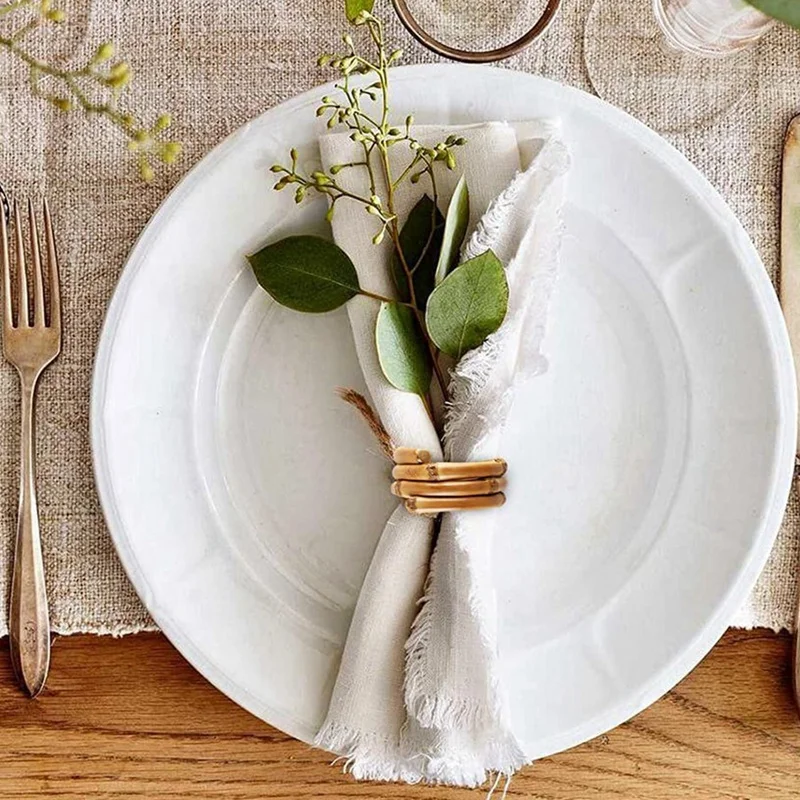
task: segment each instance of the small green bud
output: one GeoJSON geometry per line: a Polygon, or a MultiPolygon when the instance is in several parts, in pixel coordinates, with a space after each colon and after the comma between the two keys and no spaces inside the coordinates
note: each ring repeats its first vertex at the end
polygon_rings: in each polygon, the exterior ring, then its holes
{"type": "Polygon", "coordinates": [[[59,9],[54,9],[47,12],[45,16],[49,20],[55,23],[61,23],[65,21],[66,15],[64,11],[59,9]]]}
{"type": "Polygon", "coordinates": [[[342,37],[342,40],[347,46],[352,47],[354,43],[352,38],[349,33],[345,33],[342,37]]]}
{"type": "Polygon", "coordinates": [[[305,197],[306,193],[306,188],[301,185],[296,191],[294,200],[297,204],[301,203],[305,197]]]}
{"type": "Polygon", "coordinates": [[[326,125],[328,129],[332,129],[336,124],[337,123],[337,119],[336,115],[334,115],[328,120],[326,125]]]}
{"type": "Polygon", "coordinates": [[[344,165],[337,164],[333,164],[329,169],[329,170],[332,175],[336,175],[342,170],[343,166],[344,165]]]}
{"type": "Polygon", "coordinates": [[[385,230],[386,229],[382,228],[372,239],[372,243],[375,245],[379,245],[383,241],[385,230]]]}
{"type": "Polygon", "coordinates": [[[160,157],[163,163],[168,164],[173,164],[180,155],[182,151],[182,145],[178,142],[170,141],[172,142],[166,142],[162,147],[160,153],[160,157]]]}
{"type": "Polygon", "coordinates": [[[362,9],[352,22],[358,26],[366,24],[370,19],[372,15],[368,12],[362,9]]]}
{"type": "Polygon", "coordinates": [[[298,159],[298,152],[296,148],[292,148],[290,151],[290,157],[294,165],[296,163],[298,159]]]}
{"type": "Polygon", "coordinates": [[[149,183],[153,180],[154,176],[154,172],[149,162],[146,158],[142,158],[139,163],[139,171],[141,176],[144,181],[149,183]]]}
{"type": "Polygon", "coordinates": [[[423,173],[422,172],[418,172],[411,175],[410,180],[412,184],[417,184],[419,181],[423,173]]]}
{"type": "Polygon", "coordinates": [[[270,171],[274,173],[280,173],[284,171],[284,169],[281,165],[275,164],[270,167],[270,171]]]}
{"type": "Polygon", "coordinates": [[[388,129],[388,135],[393,136],[398,136],[402,133],[400,129],[395,127],[388,129]]]}
{"type": "Polygon", "coordinates": [[[330,223],[332,221],[334,214],[334,207],[335,207],[332,203],[326,213],[325,217],[326,221],[330,223]]]}
{"type": "Polygon", "coordinates": [[[376,195],[372,195],[369,200],[376,206],[380,207],[382,206],[382,202],[380,197],[376,195]]]}
{"type": "Polygon", "coordinates": [[[389,59],[390,63],[400,59],[403,54],[403,49],[396,49],[390,54],[389,59]]]}
{"type": "Polygon", "coordinates": [[[143,130],[136,130],[133,135],[133,139],[140,144],[146,143],[150,138],[149,134],[143,130]]]}
{"type": "Polygon", "coordinates": [[[408,115],[406,118],[405,123],[408,128],[409,128],[413,125],[414,121],[414,119],[413,115],[408,115]]]}
{"type": "Polygon", "coordinates": [[[54,106],[63,112],[70,112],[73,108],[73,104],[69,99],[65,98],[53,98],[52,102],[54,106]]]}
{"type": "Polygon", "coordinates": [[[289,182],[288,177],[283,177],[274,184],[273,189],[276,191],[280,191],[287,186],[289,182]]]}
{"type": "Polygon", "coordinates": [[[323,96],[321,100],[322,104],[331,104],[333,101],[331,97],[329,96],[323,96]]]}
{"type": "Polygon", "coordinates": [[[95,63],[101,63],[109,60],[114,57],[115,49],[113,42],[105,42],[98,47],[96,51],[93,59],[95,63]]]}
{"type": "Polygon", "coordinates": [[[323,116],[326,112],[326,110],[327,110],[325,106],[321,106],[316,109],[316,116],[319,117],[323,116]]]}
{"type": "Polygon", "coordinates": [[[161,114],[157,119],[154,126],[154,131],[159,132],[165,130],[171,126],[172,122],[171,115],[167,114],[161,114]]]}
{"type": "Polygon", "coordinates": [[[331,55],[326,53],[327,54],[322,54],[318,57],[317,62],[318,67],[324,67],[329,63],[331,59],[331,55]]]}
{"type": "Polygon", "coordinates": [[[379,212],[374,206],[370,205],[366,207],[367,213],[368,213],[375,216],[379,215],[379,212]]]}
{"type": "Polygon", "coordinates": [[[454,170],[456,166],[456,161],[455,157],[453,153],[448,151],[446,159],[447,168],[450,170],[454,170]]]}
{"type": "Polygon", "coordinates": [[[107,85],[117,89],[122,89],[130,82],[131,74],[129,65],[125,62],[120,62],[112,67],[106,80],[107,85]]]}

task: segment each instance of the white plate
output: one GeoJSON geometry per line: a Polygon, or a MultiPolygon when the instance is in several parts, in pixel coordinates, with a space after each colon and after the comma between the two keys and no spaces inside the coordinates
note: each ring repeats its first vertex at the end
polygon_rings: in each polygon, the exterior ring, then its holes
{"type": "MultiPolygon", "coordinates": [[[[616,726],[667,691],[710,649],[746,596],[766,559],[786,501],[793,465],[796,399],[789,347],[775,295],[759,258],[734,216],[708,183],[666,142],[627,116],[585,93],[532,76],[488,68],[429,66],[401,69],[394,74],[394,110],[399,118],[412,110],[420,122],[458,123],[558,115],[575,161],[569,185],[562,272],[547,343],[552,369],[518,396],[503,450],[514,478],[496,551],[502,659],[518,733],[532,757],[556,752],[616,726]]],[[[299,739],[310,740],[323,717],[350,615],[373,545],[394,502],[388,493],[386,470],[360,420],[333,395],[336,386],[363,387],[344,312],[310,318],[277,308],[257,286],[242,256],[272,237],[321,226],[322,205],[296,210],[287,195],[272,192],[268,166],[299,144],[303,160],[314,157],[316,90],[273,109],[235,134],[199,164],[165,202],[133,251],[110,309],[98,354],[92,412],[94,454],[100,497],[120,556],[147,609],[176,646],[208,679],[247,709],[299,739]]]]}

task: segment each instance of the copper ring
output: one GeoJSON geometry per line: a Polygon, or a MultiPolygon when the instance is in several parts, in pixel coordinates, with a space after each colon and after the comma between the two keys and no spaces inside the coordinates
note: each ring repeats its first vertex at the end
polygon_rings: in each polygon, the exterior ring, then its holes
{"type": "Polygon", "coordinates": [[[0,185],[0,211],[5,217],[6,223],[10,225],[11,221],[11,210],[7,195],[1,184],[0,185]]]}
{"type": "Polygon", "coordinates": [[[440,55],[453,60],[469,63],[483,63],[499,61],[513,56],[528,46],[547,30],[558,12],[562,0],[548,0],[547,6],[533,27],[513,42],[495,49],[483,51],[471,51],[459,49],[440,42],[423,29],[409,11],[406,0],[392,0],[395,10],[403,25],[415,39],[428,49],[440,55]]]}

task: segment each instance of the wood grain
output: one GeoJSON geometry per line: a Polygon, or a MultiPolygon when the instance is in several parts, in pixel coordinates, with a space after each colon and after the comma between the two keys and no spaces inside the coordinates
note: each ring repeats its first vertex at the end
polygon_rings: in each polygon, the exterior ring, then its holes
{"type": "MultiPolygon", "coordinates": [[[[0,649],[0,798],[71,798],[234,800],[277,798],[333,800],[383,798],[450,800],[485,797],[485,793],[443,788],[358,784],[329,763],[329,759],[253,718],[208,685],[159,634],[116,639],[82,636],[57,639],[53,649],[53,665],[47,689],[36,701],[27,700],[12,684],[6,643],[0,649]]],[[[729,632],[706,660],[670,694],[627,724],[587,744],[533,765],[512,781],[508,797],[562,800],[744,800],[796,800],[800,794],[800,727],[791,702],[788,637],[759,632],[729,632]]]]}

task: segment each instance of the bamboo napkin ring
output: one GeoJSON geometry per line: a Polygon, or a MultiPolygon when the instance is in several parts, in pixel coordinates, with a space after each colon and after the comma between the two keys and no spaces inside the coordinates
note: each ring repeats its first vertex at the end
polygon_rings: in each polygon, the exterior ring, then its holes
{"type": "Polygon", "coordinates": [[[390,488],[393,494],[403,499],[408,511],[419,514],[436,514],[450,511],[484,509],[502,506],[506,500],[503,491],[506,485],[507,464],[502,458],[476,462],[432,462],[429,451],[403,447],[393,449],[393,454],[395,465],[392,471],[393,482],[390,488]]]}

